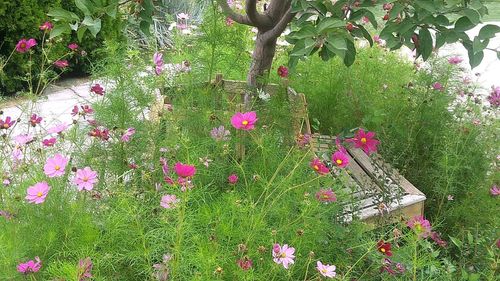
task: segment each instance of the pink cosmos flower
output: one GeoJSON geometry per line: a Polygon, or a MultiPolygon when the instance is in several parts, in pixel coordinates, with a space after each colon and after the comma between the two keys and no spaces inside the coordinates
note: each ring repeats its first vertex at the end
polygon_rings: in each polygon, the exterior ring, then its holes
{"type": "Polygon", "coordinates": [[[24,155],[21,149],[20,148],[16,148],[12,151],[11,155],[12,159],[16,162],[17,162],[21,161],[24,157],[24,155]]]}
{"type": "Polygon", "coordinates": [[[225,21],[226,26],[228,26],[228,27],[233,25],[234,24],[234,20],[228,16],[225,21]]]}
{"type": "Polygon", "coordinates": [[[441,239],[441,237],[438,232],[432,231],[430,235],[431,239],[439,246],[443,248],[445,248],[447,246],[447,242],[441,239]]]}
{"type": "Polygon", "coordinates": [[[238,176],[235,174],[231,174],[228,178],[228,182],[231,184],[236,184],[238,181],[238,176]]]}
{"type": "Polygon", "coordinates": [[[255,124],[258,119],[256,116],[256,112],[252,111],[250,112],[246,112],[244,113],[238,112],[234,115],[231,118],[231,124],[232,124],[234,128],[249,131],[247,130],[252,130],[255,128],[255,124]]]}
{"type": "Polygon", "coordinates": [[[79,48],[78,44],[74,43],[70,43],[68,46],[69,49],[73,51],[75,51],[79,48]]]}
{"type": "Polygon", "coordinates": [[[69,66],[69,64],[67,60],[58,60],[54,62],[54,65],[57,67],[62,69],[69,66]]]}
{"type": "Polygon", "coordinates": [[[340,168],[342,168],[346,167],[349,163],[349,158],[347,154],[346,153],[339,150],[337,151],[335,151],[332,155],[332,162],[337,166],[340,168]]]}
{"type": "Polygon", "coordinates": [[[11,118],[10,116],[7,116],[5,120],[0,119],[0,130],[3,129],[7,130],[8,129],[12,127],[15,123],[16,121],[11,118]]]}
{"type": "Polygon", "coordinates": [[[32,38],[27,40],[23,38],[16,44],[16,51],[20,53],[24,53],[26,52],[34,46],[38,44],[37,43],[36,40],[32,38]]]}
{"type": "Polygon", "coordinates": [[[36,183],[35,185],[28,188],[27,191],[27,195],[25,198],[29,203],[40,204],[44,202],[47,195],[50,189],[50,186],[46,183],[48,182],[39,182],[41,183],[36,183]]]}
{"type": "Polygon", "coordinates": [[[347,138],[346,142],[354,143],[355,148],[361,148],[365,153],[369,155],[372,153],[377,151],[377,146],[380,142],[378,140],[374,139],[375,133],[369,131],[365,133],[364,129],[359,129],[357,133],[355,134],[354,138],[348,139],[347,138]]]}
{"type": "Polygon", "coordinates": [[[21,134],[14,137],[14,141],[19,145],[21,146],[26,144],[32,142],[34,138],[33,135],[29,134],[21,134]]]}
{"type": "Polygon", "coordinates": [[[161,202],[160,204],[163,208],[170,209],[175,208],[177,204],[178,204],[180,200],[174,195],[164,195],[166,196],[162,196],[161,202]]]}
{"type": "Polygon", "coordinates": [[[124,142],[128,142],[130,141],[130,137],[134,135],[136,131],[135,128],[128,128],[126,132],[122,135],[121,140],[124,142]]]}
{"type": "Polygon", "coordinates": [[[225,129],[225,127],[221,125],[221,126],[213,128],[210,133],[211,137],[216,141],[226,141],[230,139],[230,131],[225,129]]]}
{"type": "Polygon", "coordinates": [[[90,91],[98,95],[103,96],[105,92],[104,88],[99,84],[98,83],[92,86],[90,91]]]}
{"type": "Polygon", "coordinates": [[[42,142],[43,146],[47,147],[51,147],[54,146],[57,140],[56,138],[47,138],[49,139],[44,139],[42,142]]]}
{"type": "Polygon", "coordinates": [[[284,78],[288,77],[289,72],[287,67],[286,67],[282,65],[280,66],[279,66],[277,71],[278,75],[282,78],[284,78]]]}
{"type": "Polygon", "coordinates": [[[433,85],[433,89],[439,91],[443,91],[444,89],[443,85],[439,82],[435,82],[433,85]]]}
{"type": "Polygon", "coordinates": [[[295,248],[291,247],[290,247],[286,244],[285,243],[282,247],[278,244],[274,244],[273,249],[273,261],[278,264],[282,264],[285,269],[288,269],[290,264],[294,264],[294,260],[295,256],[294,257],[295,248]]]}
{"type": "Polygon", "coordinates": [[[35,258],[35,261],[31,260],[25,263],[21,263],[17,265],[17,271],[19,272],[28,275],[26,274],[34,273],[39,271],[41,267],[41,261],[37,255],[35,258]]]}
{"type": "Polygon", "coordinates": [[[379,35],[375,35],[373,36],[373,40],[376,44],[380,45],[383,45],[383,41],[380,37],[379,35]]]}
{"type": "Polygon", "coordinates": [[[69,126],[69,125],[64,123],[60,123],[52,127],[47,130],[47,133],[50,134],[56,133],[59,134],[66,130],[69,126]]]}
{"type": "Polygon", "coordinates": [[[86,167],[83,169],[78,169],[76,172],[76,176],[74,179],[74,183],[77,185],[78,191],[86,190],[89,191],[93,189],[94,185],[98,182],[97,173],[96,171],[92,171],[90,167],[86,167]]]}
{"type": "Polygon", "coordinates": [[[155,52],[153,56],[153,61],[155,65],[155,71],[156,75],[160,75],[163,70],[164,63],[163,58],[163,54],[159,52],[155,52]]]}
{"type": "Polygon", "coordinates": [[[324,265],[321,261],[317,261],[317,269],[322,276],[329,278],[334,278],[336,275],[336,271],[335,273],[336,267],[335,265],[330,265],[328,264],[324,265]]]}
{"type": "Polygon", "coordinates": [[[456,65],[462,62],[463,60],[464,59],[459,56],[453,56],[449,58],[448,57],[448,62],[453,65],[456,65]]]}
{"type": "Polygon", "coordinates": [[[431,233],[431,225],[429,221],[425,219],[424,218],[424,217],[420,215],[414,217],[407,222],[407,226],[414,230],[418,235],[420,237],[427,238],[431,233]]]}
{"type": "Polygon", "coordinates": [[[61,176],[65,174],[65,168],[69,161],[69,159],[59,154],[55,154],[53,158],[48,158],[44,166],[44,173],[49,177],[57,177],[61,176]]]}
{"type": "Polygon", "coordinates": [[[320,175],[325,175],[329,173],[330,172],[328,168],[319,158],[314,158],[310,163],[310,167],[313,168],[314,171],[320,175]]]}
{"type": "Polygon", "coordinates": [[[167,176],[169,172],[169,169],[167,161],[165,158],[161,157],[160,159],[160,163],[162,167],[162,171],[165,176],[167,176]]]}
{"type": "Polygon", "coordinates": [[[175,172],[179,177],[186,178],[193,177],[196,172],[196,168],[193,166],[181,163],[182,162],[177,162],[174,166],[174,170],[175,172]]]}
{"type": "Polygon", "coordinates": [[[32,114],[29,121],[32,127],[36,127],[36,125],[40,124],[42,122],[43,118],[35,114],[32,114]]]}
{"type": "Polygon", "coordinates": [[[316,199],[321,202],[328,203],[337,201],[336,195],[335,194],[331,188],[327,189],[322,189],[316,193],[316,199]]]}
{"type": "Polygon", "coordinates": [[[185,20],[189,19],[189,15],[185,13],[180,13],[176,15],[177,19],[181,20],[185,20]]]}
{"type": "Polygon", "coordinates": [[[498,187],[496,184],[492,186],[490,190],[490,194],[493,196],[497,196],[500,195],[500,188],[498,188],[498,187]]]}
{"type": "Polygon", "coordinates": [[[91,257],[88,257],[84,259],[79,261],[78,268],[78,281],[90,281],[92,277],[91,270],[92,272],[93,264],[90,258],[91,257]]]}
{"type": "Polygon", "coordinates": [[[39,28],[40,30],[45,31],[49,31],[53,29],[53,24],[49,21],[47,21],[43,23],[39,28]]]}

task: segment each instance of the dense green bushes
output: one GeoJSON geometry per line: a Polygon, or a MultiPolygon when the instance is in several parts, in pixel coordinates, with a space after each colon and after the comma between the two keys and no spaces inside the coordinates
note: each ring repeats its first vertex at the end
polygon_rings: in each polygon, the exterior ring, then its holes
{"type": "MultiPolygon", "coordinates": [[[[35,38],[40,46],[43,33],[39,30],[39,26],[50,19],[46,14],[51,7],[62,7],[78,14],[81,13],[76,7],[73,0],[61,0],[53,1],[43,0],[39,1],[35,0],[18,0],[14,1],[4,1],[0,2],[0,38],[3,38],[0,44],[0,65],[2,65],[2,59],[7,59],[18,42],[22,38],[35,38]]],[[[82,74],[89,73],[93,63],[101,57],[94,51],[102,45],[104,40],[115,40],[124,39],[121,32],[122,26],[120,18],[114,19],[107,17],[103,23],[103,30],[98,34],[97,38],[92,37],[88,32],[80,43],[76,39],[76,35],[70,36],[59,37],[55,40],[49,56],[52,60],[67,52],[67,45],[72,42],[77,42],[86,53],[84,56],[79,56],[70,61],[71,72],[75,74],[82,74]]],[[[22,90],[26,85],[26,74],[29,70],[29,66],[26,57],[20,54],[14,53],[9,62],[0,73],[0,96],[5,95],[11,95],[18,91],[22,90]]],[[[40,61],[42,55],[40,50],[33,52],[33,61],[40,61]]],[[[38,79],[37,67],[32,69],[33,73],[33,78],[38,79]]]]}

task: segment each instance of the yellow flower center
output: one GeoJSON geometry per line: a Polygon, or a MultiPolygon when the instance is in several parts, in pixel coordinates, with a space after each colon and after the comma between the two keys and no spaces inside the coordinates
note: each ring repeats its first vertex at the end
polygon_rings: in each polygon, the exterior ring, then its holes
{"type": "Polygon", "coordinates": [[[336,162],[339,166],[340,165],[344,162],[340,159],[337,159],[336,162]]]}
{"type": "Polygon", "coordinates": [[[22,42],[24,43],[21,43],[21,48],[26,48],[26,43],[22,42]]]}
{"type": "Polygon", "coordinates": [[[280,256],[280,258],[286,258],[286,254],[285,253],[281,253],[280,256]]]}
{"type": "Polygon", "coordinates": [[[244,120],[243,122],[242,120],[242,125],[246,125],[245,126],[249,124],[250,123],[246,120],[244,120]]]}
{"type": "Polygon", "coordinates": [[[42,192],[38,192],[37,195],[37,197],[42,197],[43,195],[43,193],[42,192]]]}
{"type": "Polygon", "coordinates": [[[314,165],[313,168],[314,170],[318,171],[319,170],[319,166],[318,165],[314,165]]]}
{"type": "Polygon", "coordinates": [[[9,124],[5,123],[4,122],[3,126],[6,130],[7,129],[9,128],[9,124]]]}
{"type": "Polygon", "coordinates": [[[58,165],[56,165],[55,168],[56,171],[58,171],[62,168],[58,165]]]}
{"type": "Polygon", "coordinates": [[[82,180],[85,182],[86,182],[90,179],[86,176],[85,177],[84,176],[82,180]]]}
{"type": "Polygon", "coordinates": [[[361,137],[361,141],[364,145],[367,141],[367,139],[363,137],[362,139],[361,137]]]}
{"type": "Polygon", "coordinates": [[[323,194],[322,197],[324,199],[328,199],[329,197],[327,194],[323,194]]]}
{"type": "Polygon", "coordinates": [[[417,232],[421,232],[422,230],[422,225],[419,223],[415,223],[414,227],[417,232]]]}
{"type": "Polygon", "coordinates": [[[385,248],[380,248],[380,251],[384,253],[386,252],[385,248]]]}
{"type": "Polygon", "coordinates": [[[325,268],[324,268],[320,271],[325,274],[327,273],[327,269],[325,268]]]}

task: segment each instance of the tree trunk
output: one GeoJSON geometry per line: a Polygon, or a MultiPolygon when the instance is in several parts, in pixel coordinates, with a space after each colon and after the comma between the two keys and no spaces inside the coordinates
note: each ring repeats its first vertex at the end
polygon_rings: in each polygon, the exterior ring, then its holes
{"type": "Polygon", "coordinates": [[[245,95],[244,101],[246,110],[247,108],[248,110],[252,103],[252,99],[257,89],[263,87],[267,82],[275,53],[276,49],[276,45],[277,39],[265,40],[263,38],[263,33],[259,31],[256,38],[255,46],[252,57],[252,61],[250,69],[247,76],[247,82],[249,90],[245,95]]]}

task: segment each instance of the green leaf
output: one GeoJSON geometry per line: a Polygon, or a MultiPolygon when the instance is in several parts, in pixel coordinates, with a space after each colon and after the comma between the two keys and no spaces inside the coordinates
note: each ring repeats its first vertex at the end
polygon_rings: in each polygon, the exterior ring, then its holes
{"type": "Polygon", "coordinates": [[[355,46],[353,42],[346,40],[348,49],[346,52],[344,59],[344,63],[346,66],[350,66],[354,63],[356,55],[356,50],[355,46]]]}
{"type": "Polygon", "coordinates": [[[54,18],[58,20],[65,20],[67,21],[78,20],[79,22],[80,18],[74,13],[58,7],[54,8],[53,8],[46,14],[49,16],[54,18]]]}
{"type": "Polygon", "coordinates": [[[105,13],[112,18],[115,19],[117,14],[117,6],[113,5],[108,5],[110,6],[105,7],[105,13]]]}
{"type": "Polygon", "coordinates": [[[437,34],[436,32],[436,49],[438,49],[443,46],[446,42],[446,37],[447,33],[442,32],[438,32],[437,34]]]}
{"type": "Polygon", "coordinates": [[[88,29],[95,38],[101,29],[101,20],[100,18],[92,19],[93,18],[89,16],[85,16],[84,21],[81,23],[89,28],[88,29]]]}
{"type": "Polygon", "coordinates": [[[490,41],[489,39],[486,39],[483,41],[480,40],[479,37],[475,37],[473,41],[473,53],[475,54],[479,52],[484,50],[488,45],[490,41]]]}
{"type": "Polygon", "coordinates": [[[464,16],[460,18],[455,22],[455,30],[459,32],[464,31],[466,31],[474,27],[475,25],[471,22],[469,18],[465,16],[464,16]]]}
{"type": "Polygon", "coordinates": [[[485,39],[489,39],[495,37],[496,33],[499,33],[500,31],[500,27],[495,25],[490,24],[486,24],[488,25],[483,26],[480,31],[478,36],[481,40],[485,39]]]}
{"type": "Polygon", "coordinates": [[[75,4],[84,14],[84,15],[88,16],[92,14],[91,10],[92,6],[92,4],[87,0],[75,0],[75,4]]]}
{"type": "Polygon", "coordinates": [[[469,58],[469,62],[472,69],[478,66],[482,61],[484,57],[484,52],[482,51],[475,53],[473,53],[470,49],[468,53],[469,58]]]}
{"type": "Polygon", "coordinates": [[[364,38],[369,42],[370,46],[373,46],[373,39],[371,35],[363,26],[359,26],[359,30],[360,29],[362,33],[364,38]]]}
{"type": "Polygon", "coordinates": [[[420,54],[421,54],[424,61],[426,61],[430,56],[432,52],[433,46],[433,40],[431,35],[428,29],[425,28],[421,28],[419,32],[419,48],[420,54]]]}
{"type": "Polygon", "coordinates": [[[403,5],[402,5],[398,2],[396,2],[393,6],[393,7],[389,13],[389,19],[391,19],[391,20],[395,18],[403,11],[404,7],[403,5]]]}
{"type": "Polygon", "coordinates": [[[87,27],[86,26],[82,26],[78,29],[77,34],[77,38],[79,42],[81,42],[86,31],[87,31],[87,27]]]}
{"type": "Polygon", "coordinates": [[[417,6],[432,13],[436,12],[436,8],[435,4],[433,0],[415,0],[414,2],[415,6],[417,6]]]}
{"type": "Polygon", "coordinates": [[[500,61],[500,51],[495,52],[497,53],[497,57],[500,61]]]}
{"type": "Polygon", "coordinates": [[[345,22],[335,18],[331,17],[330,17],[322,20],[317,26],[317,33],[320,34],[330,31],[337,28],[343,27],[345,26],[345,22]]]}
{"type": "Polygon", "coordinates": [[[149,35],[151,34],[150,31],[150,22],[146,21],[145,22],[144,20],[140,22],[140,29],[145,35],[149,35]]]}
{"type": "Polygon", "coordinates": [[[466,8],[465,10],[464,8],[464,13],[467,18],[474,24],[476,25],[480,23],[481,21],[481,16],[478,11],[475,10],[470,8],[466,8]]]}
{"type": "Polygon", "coordinates": [[[448,26],[450,23],[449,19],[445,16],[443,15],[439,15],[435,17],[433,21],[435,25],[437,25],[448,26]]]}
{"type": "Polygon", "coordinates": [[[333,47],[338,49],[341,50],[347,50],[347,44],[346,39],[338,36],[329,36],[327,39],[327,40],[333,47]]]}
{"type": "Polygon", "coordinates": [[[62,24],[55,25],[55,27],[51,30],[49,39],[51,39],[65,33],[70,33],[71,31],[70,25],[68,24],[60,23],[62,24]]]}
{"type": "Polygon", "coordinates": [[[461,250],[463,245],[461,241],[455,238],[450,236],[450,239],[454,245],[455,244],[458,248],[460,250],[461,250]]]}
{"type": "Polygon", "coordinates": [[[71,29],[75,31],[77,31],[79,26],[79,22],[75,22],[74,24],[69,24],[71,29]]]}

